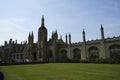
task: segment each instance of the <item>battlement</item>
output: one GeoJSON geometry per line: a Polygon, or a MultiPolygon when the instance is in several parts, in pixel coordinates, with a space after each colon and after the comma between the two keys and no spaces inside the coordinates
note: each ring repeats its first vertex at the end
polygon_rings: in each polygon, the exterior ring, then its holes
{"type": "Polygon", "coordinates": [[[89,41],[89,40],[85,43],[88,44],[96,44],[100,43],[101,40],[99,39],[95,39],[97,40],[93,40],[89,41]]]}
{"type": "Polygon", "coordinates": [[[74,42],[76,43],[72,43],[71,46],[78,46],[82,45],[82,42],[74,42]]]}
{"type": "Polygon", "coordinates": [[[111,38],[109,37],[106,39],[104,40],[109,41],[115,41],[120,40],[120,36],[115,37],[117,36],[115,36],[111,38]]]}
{"type": "Polygon", "coordinates": [[[22,44],[27,44],[27,41],[23,41],[20,43],[17,42],[17,40],[12,40],[12,39],[11,37],[9,41],[4,41],[4,45],[3,46],[11,45],[22,44]]]}

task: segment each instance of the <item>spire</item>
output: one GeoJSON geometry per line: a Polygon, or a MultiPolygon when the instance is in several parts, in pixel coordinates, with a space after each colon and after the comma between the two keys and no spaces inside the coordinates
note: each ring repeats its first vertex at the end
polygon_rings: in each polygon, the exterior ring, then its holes
{"type": "Polygon", "coordinates": [[[101,24],[101,30],[103,30],[103,24],[101,24]]]}
{"type": "Polygon", "coordinates": [[[69,37],[71,37],[70,31],[69,33],[69,37]]]}
{"type": "Polygon", "coordinates": [[[45,22],[44,17],[42,14],[41,24],[41,28],[40,26],[39,31],[41,30],[45,30],[43,31],[47,32],[47,30],[44,23],[45,22]]]}
{"type": "Polygon", "coordinates": [[[30,42],[30,40],[31,36],[29,31],[28,42],[29,44],[30,42]]]}
{"type": "Polygon", "coordinates": [[[101,32],[101,39],[104,39],[104,29],[102,23],[101,25],[101,30],[100,28],[101,32]]]}
{"type": "Polygon", "coordinates": [[[66,36],[66,44],[68,44],[67,36],[67,32],[65,38],[66,36]]]}
{"type": "Polygon", "coordinates": [[[28,41],[30,41],[30,38],[31,36],[29,31],[28,41]]]}
{"type": "Polygon", "coordinates": [[[85,34],[85,30],[83,28],[83,34],[85,34]]]}
{"type": "Polygon", "coordinates": [[[42,16],[41,23],[42,21],[41,27],[44,27],[44,15],[42,15],[42,16]]]}
{"type": "Polygon", "coordinates": [[[30,36],[30,31],[29,33],[29,38],[30,36]]]}
{"type": "Polygon", "coordinates": [[[69,32],[69,44],[71,44],[71,34],[69,32]]]}
{"type": "Polygon", "coordinates": [[[56,34],[57,32],[57,28],[55,32],[56,34]]]}
{"type": "Polygon", "coordinates": [[[31,43],[34,43],[34,35],[32,30],[31,39],[31,43]]]}
{"type": "Polygon", "coordinates": [[[83,28],[83,34],[82,32],[83,36],[83,42],[87,41],[86,40],[85,36],[85,32],[83,28]]]}
{"type": "Polygon", "coordinates": [[[33,32],[33,30],[31,36],[34,37],[33,32]]]}

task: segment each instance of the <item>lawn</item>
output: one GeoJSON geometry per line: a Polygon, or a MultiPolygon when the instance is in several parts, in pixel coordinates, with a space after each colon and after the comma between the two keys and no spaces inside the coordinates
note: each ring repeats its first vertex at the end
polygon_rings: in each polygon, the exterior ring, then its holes
{"type": "Polygon", "coordinates": [[[5,80],[120,80],[120,65],[118,64],[89,64],[73,63],[47,63],[45,64],[37,64],[21,65],[14,65],[4,66],[0,66],[0,71],[3,71],[5,76],[5,80]]]}

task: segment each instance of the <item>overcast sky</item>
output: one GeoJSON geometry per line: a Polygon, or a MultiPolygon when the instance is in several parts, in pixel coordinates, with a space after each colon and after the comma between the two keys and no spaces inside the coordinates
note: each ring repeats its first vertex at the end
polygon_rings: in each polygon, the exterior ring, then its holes
{"type": "Polygon", "coordinates": [[[37,41],[37,36],[38,38],[37,32],[38,34],[38,28],[40,27],[41,23],[41,18],[43,14],[45,18],[45,25],[48,30],[48,40],[51,36],[51,32],[57,30],[60,37],[61,34],[63,38],[63,41],[67,32],[67,35],[70,31],[72,38],[72,42],[77,42],[81,41],[82,43],[82,32],[84,27],[86,34],[86,36],[87,40],[98,39],[100,39],[100,25],[103,24],[105,32],[105,36],[106,38],[108,37],[119,36],[120,34],[120,0],[0,0],[0,44],[4,44],[5,39],[6,40],[9,41],[10,38],[13,38],[13,40],[18,40],[19,44],[22,41],[27,40],[27,39],[29,32],[34,32],[35,42],[37,41]]]}

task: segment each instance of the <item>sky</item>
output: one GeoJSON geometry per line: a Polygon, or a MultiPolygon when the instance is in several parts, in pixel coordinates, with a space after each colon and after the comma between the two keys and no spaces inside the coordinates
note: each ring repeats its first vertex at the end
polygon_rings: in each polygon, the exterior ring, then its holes
{"type": "Polygon", "coordinates": [[[65,39],[65,35],[71,33],[72,42],[82,42],[82,33],[83,29],[85,30],[86,34],[86,40],[90,40],[101,39],[100,26],[102,23],[104,28],[105,34],[105,38],[116,36],[120,36],[120,0],[0,0],[0,44],[3,45],[4,43],[4,41],[9,41],[10,37],[11,38],[14,40],[18,40],[18,44],[19,42],[27,40],[29,32],[32,32],[33,30],[35,40],[34,41],[36,42],[38,38],[38,29],[41,25],[41,19],[42,15],[44,15],[45,21],[45,26],[48,30],[48,41],[50,37],[51,38],[52,31],[56,31],[57,30],[59,38],[61,34],[64,41],[65,39]]]}

